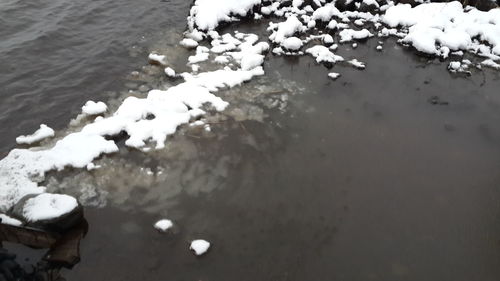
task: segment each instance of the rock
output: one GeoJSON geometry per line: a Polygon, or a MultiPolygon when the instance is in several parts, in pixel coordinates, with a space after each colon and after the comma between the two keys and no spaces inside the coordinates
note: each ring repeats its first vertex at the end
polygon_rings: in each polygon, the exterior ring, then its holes
{"type": "Polygon", "coordinates": [[[48,193],[44,193],[40,194],[31,194],[27,195],[21,199],[9,210],[8,215],[20,220],[25,223],[25,226],[37,228],[48,231],[58,232],[60,233],[64,232],[78,224],[83,220],[83,208],[77,201],[77,206],[70,211],[59,216],[55,218],[46,219],[42,219],[34,221],[30,221],[26,216],[25,208],[26,209],[28,200],[33,199],[41,195],[45,195],[48,193]]]}
{"type": "Polygon", "coordinates": [[[210,246],[210,244],[208,241],[201,239],[197,239],[199,240],[194,240],[191,242],[190,249],[191,250],[197,255],[202,255],[207,252],[210,246]]]}
{"type": "Polygon", "coordinates": [[[467,0],[463,3],[465,7],[467,5],[472,6],[476,8],[481,11],[488,11],[492,9],[497,8],[499,7],[499,3],[497,3],[493,0],[467,0]]]}
{"type": "Polygon", "coordinates": [[[335,2],[335,6],[341,11],[352,11],[356,9],[356,4],[355,6],[356,1],[352,0],[339,0],[335,2]]]}

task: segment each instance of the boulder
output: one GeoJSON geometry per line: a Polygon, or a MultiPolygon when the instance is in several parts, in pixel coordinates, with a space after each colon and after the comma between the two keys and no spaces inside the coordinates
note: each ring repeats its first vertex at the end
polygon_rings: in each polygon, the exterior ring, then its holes
{"type": "Polygon", "coordinates": [[[18,219],[25,223],[25,226],[36,228],[48,231],[61,233],[66,231],[79,224],[83,219],[83,207],[72,197],[67,195],[43,193],[41,194],[31,194],[27,195],[20,200],[9,210],[8,215],[18,219]],[[41,216],[38,213],[43,211],[49,215],[41,216]],[[38,214],[35,217],[31,214],[34,210],[38,214]],[[40,211],[35,209],[40,207],[40,211]]]}

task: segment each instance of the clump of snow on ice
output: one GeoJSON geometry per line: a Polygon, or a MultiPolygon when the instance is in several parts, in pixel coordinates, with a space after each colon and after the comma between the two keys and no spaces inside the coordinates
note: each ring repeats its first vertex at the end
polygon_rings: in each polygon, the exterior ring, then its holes
{"type": "Polygon", "coordinates": [[[189,38],[185,38],[179,42],[181,46],[183,46],[187,48],[195,48],[199,45],[198,42],[193,39],[189,38]]]}
{"type": "Polygon", "coordinates": [[[46,125],[45,124],[41,124],[39,129],[34,132],[33,134],[29,135],[23,135],[16,138],[16,142],[19,144],[30,144],[35,143],[47,138],[53,137],[55,134],[54,130],[46,125]]]}
{"type": "Polygon", "coordinates": [[[483,41],[491,45],[491,50],[481,49],[482,55],[500,55],[500,9],[493,9],[487,12],[483,12],[473,8],[468,11],[464,10],[461,3],[457,1],[447,3],[425,3],[412,8],[409,4],[401,4],[396,6],[390,7],[382,18],[383,22],[393,28],[399,26],[408,28],[408,33],[402,40],[403,43],[411,44],[415,49],[422,52],[439,56],[443,54],[441,47],[446,47],[450,50],[454,51],[459,50],[466,50],[483,45],[472,39],[478,37],[483,41]]]}
{"type": "Polygon", "coordinates": [[[165,74],[169,77],[175,77],[176,75],[176,74],[175,70],[170,67],[168,67],[164,69],[165,74]]]}
{"type": "Polygon", "coordinates": [[[327,44],[331,44],[334,43],[334,40],[332,36],[328,34],[326,34],[323,38],[323,43],[327,44]]]}
{"type": "Polygon", "coordinates": [[[334,80],[338,78],[339,76],[340,78],[340,74],[338,73],[332,72],[328,74],[328,78],[329,77],[334,80]]]}
{"type": "Polygon", "coordinates": [[[210,246],[210,244],[208,241],[200,239],[196,240],[191,241],[190,250],[193,250],[196,255],[202,255],[207,252],[210,246]]]}
{"type": "Polygon", "coordinates": [[[483,61],[482,60],[481,64],[495,69],[500,70],[500,64],[497,63],[491,59],[487,59],[483,61]]]}
{"type": "Polygon", "coordinates": [[[172,227],[173,227],[173,223],[171,220],[165,219],[161,219],[154,224],[154,228],[161,232],[165,232],[172,227]]]}
{"type": "Polygon", "coordinates": [[[165,65],[167,64],[166,60],[166,56],[165,55],[161,55],[154,53],[150,53],[148,56],[150,63],[155,64],[165,65]]]}
{"type": "Polygon", "coordinates": [[[91,101],[87,101],[83,107],[82,105],[82,113],[88,115],[97,115],[105,113],[107,110],[107,106],[104,102],[100,101],[96,102],[89,100],[91,101]]]}
{"type": "Polygon", "coordinates": [[[345,59],[343,57],[336,55],[330,51],[327,47],[321,45],[317,45],[307,49],[305,52],[312,55],[312,56],[316,58],[317,63],[326,62],[333,63],[337,62],[342,61],[345,59]]]}
{"type": "Polygon", "coordinates": [[[365,38],[371,37],[374,35],[366,29],[359,30],[347,29],[343,29],[339,34],[340,38],[340,42],[348,42],[354,40],[367,39],[365,38]]]}
{"type": "Polygon", "coordinates": [[[288,37],[290,37],[296,33],[302,32],[306,30],[306,29],[300,21],[295,15],[291,15],[293,16],[288,17],[286,21],[278,23],[279,24],[270,23],[268,30],[272,30],[273,32],[269,37],[270,40],[276,43],[281,43],[288,37]]]}
{"type": "Polygon", "coordinates": [[[289,50],[295,51],[300,49],[302,46],[302,40],[296,37],[291,37],[287,38],[283,41],[282,46],[289,50]]]}
{"type": "Polygon", "coordinates": [[[363,69],[367,66],[364,63],[356,59],[352,59],[348,61],[346,61],[350,64],[359,69],[363,69]]]}
{"type": "Polygon", "coordinates": [[[190,10],[190,14],[188,18],[188,25],[192,30],[195,26],[202,30],[213,30],[218,26],[220,22],[230,22],[236,20],[231,15],[246,16],[254,6],[261,3],[261,0],[240,0],[236,1],[232,0],[218,0],[215,4],[213,0],[196,0],[190,10]]]}
{"type": "Polygon", "coordinates": [[[196,49],[196,54],[189,57],[188,60],[189,64],[194,64],[205,61],[209,58],[209,49],[206,47],[202,46],[198,46],[196,49]]]}
{"type": "Polygon", "coordinates": [[[23,217],[27,219],[30,222],[34,222],[42,220],[46,220],[56,218],[71,212],[77,207],[78,207],[78,203],[76,199],[70,196],[62,194],[52,194],[44,193],[35,197],[28,199],[25,204],[23,208],[23,217]]]}

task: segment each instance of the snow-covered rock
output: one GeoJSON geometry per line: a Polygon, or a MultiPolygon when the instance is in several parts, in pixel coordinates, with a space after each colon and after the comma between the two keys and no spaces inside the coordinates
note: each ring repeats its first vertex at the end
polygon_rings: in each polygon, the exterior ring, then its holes
{"type": "Polygon", "coordinates": [[[154,224],[154,228],[161,232],[165,232],[169,229],[173,227],[173,223],[171,220],[165,219],[161,219],[154,224]]]}
{"type": "Polygon", "coordinates": [[[19,144],[30,144],[38,142],[47,138],[52,138],[55,134],[54,130],[46,125],[45,124],[41,124],[39,129],[34,132],[33,134],[29,135],[23,135],[16,138],[16,142],[19,144]]]}
{"type": "Polygon", "coordinates": [[[207,252],[211,244],[207,241],[206,240],[198,239],[199,240],[194,240],[192,241],[190,246],[190,250],[194,251],[195,254],[199,256],[200,255],[202,255],[207,252]]]}
{"type": "Polygon", "coordinates": [[[105,113],[107,110],[107,106],[104,102],[100,101],[96,102],[90,100],[89,102],[88,100],[82,108],[82,113],[88,115],[97,115],[105,113]]]}

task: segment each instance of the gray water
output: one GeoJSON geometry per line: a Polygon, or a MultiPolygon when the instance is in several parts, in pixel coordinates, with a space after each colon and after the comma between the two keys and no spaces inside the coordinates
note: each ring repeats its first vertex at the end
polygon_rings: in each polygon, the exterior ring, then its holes
{"type": "MultiPolygon", "coordinates": [[[[145,153],[124,149],[117,155],[110,155],[99,160],[104,168],[91,172],[70,170],[50,176],[47,182],[53,187],[75,195],[83,188],[96,187],[95,207],[86,207],[86,217],[90,225],[89,233],[82,243],[82,260],[75,268],[61,272],[69,280],[441,280],[498,280],[500,276],[500,131],[498,127],[500,116],[499,73],[489,70],[477,71],[470,77],[452,75],[446,71],[446,63],[418,56],[389,39],[385,43],[383,52],[375,52],[376,41],[369,41],[352,50],[349,46],[341,46],[338,53],[346,58],[355,57],[368,64],[364,71],[338,65],[332,70],[343,74],[336,82],[326,78],[327,70],[309,57],[287,58],[268,56],[265,66],[267,75],[220,95],[232,100],[229,112],[215,118],[210,134],[182,127],[164,151],[145,153]],[[196,258],[188,249],[189,241],[198,238],[208,239],[214,245],[206,255],[196,258]],[[172,233],[160,234],[151,225],[162,216],[173,219],[177,226],[172,233]],[[289,101],[284,110],[265,105],[285,93],[289,101]],[[448,103],[441,105],[428,102],[434,96],[448,103]],[[241,107],[246,112],[241,119],[232,112],[241,107]]],[[[31,4],[16,1],[0,5],[2,25],[0,45],[1,125],[1,149],[5,152],[12,148],[17,135],[31,131],[43,122],[63,130],[85,101],[91,98],[113,101],[141,83],[160,84],[162,80],[152,67],[142,68],[149,50],[164,48],[180,56],[169,38],[177,38],[184,28],[190,2],[82,1],[78,4],[58,2],[31,4]],[[137,82],[128,78],[132,70],[151,73],[150,78],[137,82]]],[[[12,245],[11,250],[33,262],[39,254],[12,245]]],[[[262,30],[262,26],[243,24],[235,27],[242,31],[262,30]]]]}

